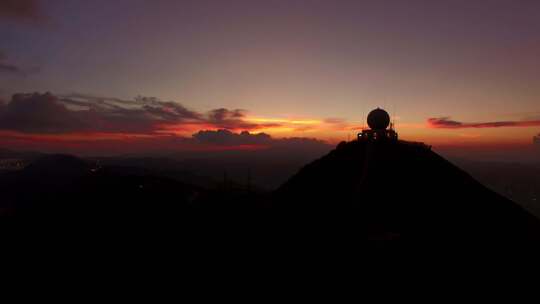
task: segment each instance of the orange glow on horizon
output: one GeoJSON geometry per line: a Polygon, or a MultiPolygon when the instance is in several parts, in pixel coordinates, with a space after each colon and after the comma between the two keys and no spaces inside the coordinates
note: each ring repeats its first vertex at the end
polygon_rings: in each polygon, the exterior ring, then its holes
{"type": "Polygon", "coordinates": [[[246,118],[245,120],[250,122],[263,123],[278,123],[291,124],[312,125],[320,124],[324,121],[320,120],[312,119],[291,119],[271,118],[252,117],[250,118],[246,118]]]}
{"type": "MultiPolygon", "coordinates": [[[[101,142],[111,146],[115,142],[144,146],[159,142],[164,149],[176,149],[174,140],[188,139],[201,130],[219,130],[217,126],[207,123],[184,123],[180,124],[168,124],[156,125],[154,130],[148,133],[96,132],[80,132],[60,134],[49,134],[27,133],[11,131],[0,131],[0,144],[7,148],[11,145],[37,147],[39,143],[58,146],[97,145],[101,142]]],[[[499,149],[512,146],[517,147],[524,147],[532,145],[532,137],[538,134],[538,128],[533,127],[513,128],[509,127],[489,128],[443,129],[433,129],[425,122],[415,122],[401,121],[396,124],[396,129],[401,140],[424,142],[435,147],[481,147],[499,149]]],[[[230,129],[231,132],[238,133],[244,131],[248,131],[253,134],[264,133],[271,135],[274,139],[296,137],[316,138],[325,141],[331,145],[335,145],[342,141],[354,140],[364,124],[356,121],[352,122],[338,119],[328,120],[317,118],[293,117],[289,118],[252,116],[242,118],[242,122],[256,126],[250,129],[230,129]]],[[[216,150],[254,150],[267,148],[262,146],[226,146],[215,147],[216,150]]],[[[185,142],[177,149],[195,150],[202,146],[191,146],[185,142]]],[[[117,149],[130,147],[120,145],[117,149]]],[[[204,147],[206,150],[215,148],[204,147]]]]}

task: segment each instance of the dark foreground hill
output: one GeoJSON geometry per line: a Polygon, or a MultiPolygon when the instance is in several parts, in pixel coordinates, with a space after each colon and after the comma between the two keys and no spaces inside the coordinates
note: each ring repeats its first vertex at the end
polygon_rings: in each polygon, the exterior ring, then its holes
{"type": "Polygon", "coordinates": [[[97,163],[66,155],[48,155],[38,159],[22,170],[0,174],[0,192],[2,196],[0,203],[0,214],[46,219],[77,218],[97,218],[114,217],[118,218],[139,217],[172,217],[184,214],[189,210],[198,209],[232,210],[241,209],[252,209],[258,205],[247,201],[253,196],[240,189],[236,189],[232,184],[225,189],[217,187],[211,189],[188,183],[141,168],[118,166],[101,166],[97,163]]]}
{"type": "Polygon", "coordinates": [[[347,214],[347,218],[357,218],[359,229],[365,229],[368,238],[399,239],[428,238],[445,239],[451,238],[492,239],[510,238],[515,239],[540,239],[540,221],[513,202],[486,188],[470,176],[435,153],[428,147],[422,144],[402,142],[355,142],[343,143],[327,155],[307,165],[275,192],[274,208],[292,212],[342,214],[347,214]]]}
{"type": "Polygon", "coordinates": [[[50,155],[38,159],[23,170],[0,174],[1,214],[50,221],[60,219],[97,219],[110,218],[116,221],[131,218],[139,222],[158,222],[191,223],[212,231],[220,231],[232,225],[240,228],[236,231],[260,235],[259,231],[273,234],[277,232],[284,238],[296,240],[312,236],[334,238],[338,236],[357,239],[434,239],[438,240],[463,239],[538,239],[540,235],[540,222],[513,202],[489,190],[466,173],[422,145],[403,142],[385,142],[369,143],[356,141],[341,144],[327,155],[307,165],[276,191],[270,194],[230,183],[206,187],[198,183],[190,183],[184,178],[188,175],[169,172],[165,175],[143,168],[105,165],[65,155],[50,155]]]}

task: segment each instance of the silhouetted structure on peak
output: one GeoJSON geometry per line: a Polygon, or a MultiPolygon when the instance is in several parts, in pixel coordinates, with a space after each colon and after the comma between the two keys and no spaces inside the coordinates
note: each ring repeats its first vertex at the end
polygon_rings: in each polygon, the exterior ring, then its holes
{"type": "Polygon", "coordinates": [[[373,141],[360,140],[340,144],[337,148],[321,158],[307,165],[275,192],[274,207],[301,213],[331,214],[337,212],[353,218],[357,225],[365,227],[369,238],[378,239],[396,238],[401,239],[421,238],[448,239],[458,238],[487,239],[540,238],[540,221],[513,202],[486,188],[465,172],[450,163],[424,145],[402,141],[377,140],[373,141]]]}
{"type": "Polygon", "coordinates": [[[398,139],[398,135],[396,131],[395,133],[394,127],[389,114],[383,109],[377,108],[369,113],[367,118],[367,122],[370,129],[366,129],[362,130],[362,132],[358,134],[358,140],[365,141],[376,141],[384,140],[397,141],[398,139]]]}

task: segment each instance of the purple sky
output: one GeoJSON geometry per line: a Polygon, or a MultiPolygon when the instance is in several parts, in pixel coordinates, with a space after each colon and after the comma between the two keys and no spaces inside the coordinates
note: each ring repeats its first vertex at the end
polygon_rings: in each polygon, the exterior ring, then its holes
{"type": "MultiPolygon", "coordinates": [[[[190,109],[203,113],[220,108],[247,110],[248,116],[268,120],[316,120],[339,119],[351,125],[360,123],[368,110],[381,105],[396,114],[403,134],[411,138],[433,142],[447,142],[458,140],[487,142],[519,140],[528,142],[540,129],[535,123],[489,128],[434,128],[425,122],[430,118],[459,122],[463,125],[540,120],[540,1],[484,1],[359,1],[293,1],[172,1],[152,0],[32,1],[0,0],[0,95],[8,102],[12,93],[52,91],[56,95],[81,94],[129,99],[140,95],[175,101],[190,109]]],[[[347,135],[321,125],[306,136],[325,138],[341,138],[347,135]]],[[[298,129],[276,131],[277,135],[304,135],[298,129]]]]}

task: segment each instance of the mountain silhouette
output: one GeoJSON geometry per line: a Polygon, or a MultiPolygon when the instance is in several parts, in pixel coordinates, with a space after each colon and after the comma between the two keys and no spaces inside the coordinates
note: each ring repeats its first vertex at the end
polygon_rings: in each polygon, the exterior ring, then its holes
{"type": "Polygon", "coordinates": [[[344,235],[358,239],[392,240],[423,239],[494,239],[540,239],[540,221],[515,203],[485,187],[463,171],[432,151],[429,147],[422,144],[391,140],[359,141],[340,144],[328,154],[306,165],[273,193],[265,192],[229,182],[207,187],[188,182],[186,173],[151,169],[82,159],[67,155],[46,155],[34,161],[23,170],[0,173],[0,189],[2,196],[0,203],[0,215],[27,215],[42,219],[63,218],[79,218],[126,217],[145,218],[181,217],[185,223],[198,222],[189,218],[205,219],[206,227],[226,227],[232,223],[253,231],[264,231],[292,241],[312,237],[344,235]]]}
{"type": "Polygon", "coordinates": [[[100,167],[98,164],[68,155],[46,155],[29,164],[25,169],[0,175],[0,190],[3,194],[0,210],[4,214],[11,214],[54,217],[79,216],[89,217],[108,216],[146,215],[161,212],[165,213],[187,208],[200,191],[198,187],[179,182],[167,177],[156,176],[146,172],[127,167],[100,167]]]}
{"type": "Polygon", "coordinates": [[[518,239],[538,239],[540,235],[540,221],[513,202],[486,188],[463,171],[432,151],[430,147],[421,144],[402,141],[354,141],[347,143],[343,142],[327,155],[307,165],[291,178],[276,191],[273,198],[274,208],[293,212],[327,214],[334,213],[347,214],[347,218],[355,218],[366,232],[369,239],[460,238],[481,239],[501,239],[505,238],[518,239]]]}
{"type": "Polygon", "coordinates": [[[39,177],[40,179],[53,178],[53,179],[67,177],[73,177],[71,178],[81,177],[87,174],[92,169],[92,164],[89,162],[71,155],[57,154],[55,155],[46,155],[29,164],[24,171],[25,175],[29,177],[39,177]]]}
{"type": "Polygon", "coordinates": [[[85,160],[71,155],[45,155],[35,160],[22,170],[0,174],[0,190],[2,197],[0,204],[0,215],[13,215],[34,216],[42,218],[75,217],[95,218],[116,216],[125,218],[130,216],[145,217],[151,216],[155,217],[176,216],[185,214],[187,210],[216,210],[220,212],[244,210],[251,210],[259,206],[256,189],[252,189],[249,193],[242,187],[232,182],[228,182],[225,189],[221,184],[214,185],[211,181],[204,182],[203,178],[181,171],[170,170],[166,171],[135,166],[129,166],[132,162],[120,162],[116,165],[110,163],[105,165],[100,161],[85,160]]]}

